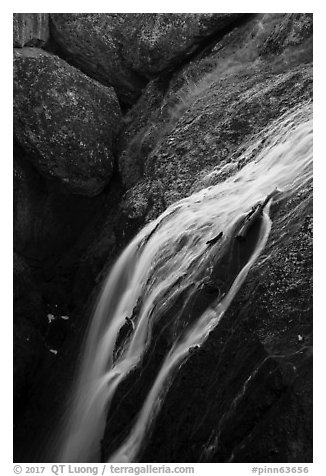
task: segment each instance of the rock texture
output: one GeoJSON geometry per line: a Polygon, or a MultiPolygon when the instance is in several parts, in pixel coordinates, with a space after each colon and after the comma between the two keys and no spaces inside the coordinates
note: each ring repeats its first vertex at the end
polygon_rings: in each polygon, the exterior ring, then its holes
{"type": "Polygon", "coordinates": [[[36,46],[41,47],[47,43],[50,37],[49,20],[49,13],[13,13],[13,47],[36,46]]]}
{"type": "Polygon", "coordinates": [[[140,94],[148,79],[154,75],[183,61],[197,49],[201,42],[212,35],[222,33],[226,27],[238,19],[242,14],[157,14],[51,14],[51,29],[53,37],[69,60],[88,74],[106,84],[114,86],[121,100],[128,104],[133,103],[140,94]]]}
{"type": "MultiPolygon", "coordinates": [[[[236,162],[243,142],[251,138],[282,113],[297,104],[298,98],[310,98],[312,94],[311,37],[307,42],[306,21],[301,22],[301,37],[297,29],[297,45],[301,40],[302,48],[293,58],[293,51],[282,48],[282,56],[275,55],[271,47],[268,60],[262,59],[262,48],[274,34],[274,29],[288,20],[286,15],[259,15],[233,30],[206,56],[198,58],[182,69],[166,84],[163,77],[150,83],[139,101],[126,115],[119,140],[119,166],[123,182],[128,189],[123,206],[125,213],[132,219],[143,217],[147,221],[159,214],[166,206],[189,194],[200,173],[204,173],[217,164],[224,165],[228,162],[236,162]],[[242,42],[239,49],[240,38],[242,42]]],[[[285,31],[292,38],[291,29],[285,31]]],[[[282,38],[282,44],[290,41],[282,38]]]]}
{"type": "MultiPolygon", "coordinates": [[[[138,183],[127,192],[123,206],[126,214],[132,219],[143,217],[147,221],[156,216],[173,202],[186,196],[194,190],[198,178],[211,170],[216,164],[238,167],[238,160],[241,150],[239,149],[244,140],[249,140],[266,126],[288,109],[296,105],[298,96],[309,99],[312,93],[312,68],[309,66],[285,72],[273,74],[265,70],[253,70],[248,73],[248,68],[242,69],[217,81],[214,81],[193,97],[191,97],[187,107],[173,121],[173,126],[169,122],[164,134],[158,140],[142,166],[143,177],[138,169],[138,183]]],[[[133,145],[129,145],[127,155],[123,152],[121,168],[123,176],[127,185],[137,180],[137,176],[133,170],[133,164],[128,161],[134,157],[128,154],[133,145]]]]}
{"type": "Polygon", "coordinates": [[[14,127],[16,140],[29,155],[35,167],[46,176],[56,178],[74,193],[92,196],[100,193],[111,178],[113,166],[112,141],[119,126],[120,110],[114,91],[101,85],[85,76],[59,58],[34,48],[15,50],[14,61],[14,127]]]}
{"type": "Polygon", "coordinates": [[[283,52],[286,48],[291,47],[294,54],[295,54],[295,48],[301,46],[306,40],[310,40],[312,44],[313,22],[313,14],[293,13],[285,14],[280,18],[280,21],[275,24],[272,30],[260,47],[260,53],[263,55],[278,54],[283,52]]]}

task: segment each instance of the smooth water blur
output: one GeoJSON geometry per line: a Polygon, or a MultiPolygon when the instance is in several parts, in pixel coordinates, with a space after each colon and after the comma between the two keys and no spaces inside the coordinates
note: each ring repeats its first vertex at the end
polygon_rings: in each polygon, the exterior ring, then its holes
{"type": "MultiPolygon", "coordinates": [[[[277,188],[279,192],[274,199],[290,195],[312,180],[312,112],[310,104],[305,104],[277,121],[264,132],[268,140],[259,153],[240,170],[234,170],[221,182],[203,189],[169,207],[163,214],[144,228],[122,253],[105,281],[90,324],[72,400],[60,433],[61,446],[57,460],[64,462],[93,462],[99,460],[99,444],[104,431],[107,411],[119,383],[140,361],[151,340],[151,331],[154,320],[158,319],[173,300],[194,283],[199,283],[210,269],[212,260],[212,249],[205,243],[223,230],[223,236],[213,248],[214,259],[225,252],[231,240],[235,225],[245,218],[252,207],[277,188]],[[136,305],[141,306],[134,322],[134,330],[124,343],[118,358],[113,358],[117,337],[127,316],[131,316],[136,305]]],[[[135,461],[147,430],[153,422],[173,374],[189,353],[189,347],[201,344],[213,327],[217,325],[267,241],[271,225],[268,214],[270,202],[264,210],[263,218],[256,246],[248,262],[239,273],[227,293],[218,299],[194,322],[185,323],[166,357],[131,431],[123,444],[110,458],[111,462],[135,461]]],[[[201,180],[203,188],[226,170],[217,167],[201,180]]],[[[244,162],[254,148],[252,143],[243,157],[244,162]]],[[[182,318],[181,313],[175,319],[182,318]]]]}

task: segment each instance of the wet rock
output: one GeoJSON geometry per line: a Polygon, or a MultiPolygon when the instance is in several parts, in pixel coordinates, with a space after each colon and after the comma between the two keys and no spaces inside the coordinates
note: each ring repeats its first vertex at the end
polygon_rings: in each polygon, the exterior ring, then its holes
{"type": "Polygon", "coordinates": [[[167,14],[163,13],[139,14],[93,14],[51,14],[51,30],[54,38],[71,62],[93,77],[104,83],[113,85],[122,101],[129,104],[134,102],[150,77],[185,60],[190,54],[194,52],[205,38],[222,31],[244,14],[167,14]]]}
{"type": "Polygon", "coordinates": [[[141,98],[125,117],[119,139],[119,167],[123,182],[129,190],[127,197],[131,216],[134,208],[140,208],[139,199],[144,196],[143,190],[147,189],[146,196],[150,195],[151,184],[161,183],[163,193],[162,202],[168,204],[189,194],[196,180],[215,165],[231,164],[240,153],[239,147],[273,120],[295,105],[298,97],[302,99],[312,97],[311,68],[306,64],[312,61],[311,47],[305,43],[295,54],[285,46],[281,55],[266,46],[270,54],[268,60],[262,59],[261,48],[277,26],[287,19],[285,14],[262,14],[251,17],[223,37],[212,50],[185,65],[168,80],[162,76],[149,83],[141,98]]]}
{"type": "Polygon", "coordinates": [[[223,33],[225,28],[240,18],[244,14],[220,14],[216,13],[208,14],[191,13],[171,14],[138,14],[128,20],[131,36],[136,41],[130,41],[129,45],[125,44],[125,51],[128,56],[128,60],[136,71],[141,71],[148,77],[163,71],[168,68],[178,65],[180,61],[185,61],[196,48],[200,45],[202,41],[217,33],[223,33]]]}
{"type": "MultiPolygon", "coordinates": [[[[237,166],[236,160],[239,155],[239,147],[257,134],[273,120],[278,118],[287,110],[297,105],[298,98],[309,99],[312,93],[312,69],[308,66],[296,68],[288,72],[271,74],[266,70],[257,70],[253,67],[252,71],[247,67],[216,81],[215,79],[196,94],[190,97],[187,106],[166,128],[161,123],[163,133],[145,160],[143,177],[139,177],[137,184],[129,190],[126,197],[128,201],[126,212],[131,217],[134,209],[144,208],[140,202],[143,198],[145,189],[147,197],[154,194],[153,184],[160,183],[161,199],[152,201],[156,209],[159,201],[167,206],[188,195],[196,188],[196,182],[218,166],[228,165],[229,170],[237,166]]],[[[149,202],[146,221],[153,218],[149,202]]],[[[132,171],[130,163],[128,170],[132,171]]],[[[220,180],[226,177],[221,175],[220,180]]],[[[156,211],[162,212],[164,208],[156,211]]]]}
{"type": "Polygon", "coordinates": [[[198,462],[312,462],[312,250],[312,188],[310,183],[276,205],[272,206],[271,213],[273,226],[266,248],[249,273],[245,283],[226,314],[198,351],[191,356],[179,371],[168,392],[150,438],[146,442],[140,461],[198,462]],[[300,332],[306,336],[304,343],[297,340],[297,336],[300,332]],[[287,235],[281,233],[286,224],[287,235]]]}
{"type": "Polygon", "coordinates": [[[313,15],[314,14],[296,13],[286,13],[288,14],[279,15],[279,19],[260,46],[259,50],[261,55],[263,56],[282,53],[285,49],[290,47],[295,55],[296,53],[293,47],[297,50],[299,47],[303,47],[307,48],[306,41],[311,40],[309,43],[309,53],[312,54],[313,15]]]}
{"type": "Polygon", "coordinates": [[[91,196],[100,193],[111,178],[113,166],[112,141],[119,126],[120,110],[113,88],[108,88],[89,78],[57,57],[35,48],[15,49],[14,62],[14,132],[16,140],[28,154],[34,166],[45,176],[57,178],[70,192],[91,196]]]}
{"type": "Polygon", "coordinates": [[[45,45],[50,38],[49,19],[49,13],[13,13],[13,47],[35,46],[40,47],[45,45]]]}

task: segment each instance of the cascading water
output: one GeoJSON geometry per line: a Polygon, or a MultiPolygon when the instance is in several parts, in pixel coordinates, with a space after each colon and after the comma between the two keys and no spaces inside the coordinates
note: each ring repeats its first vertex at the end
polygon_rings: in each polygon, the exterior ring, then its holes
{"type": "MultiPolygon", "coordinates": [[[[307,103],[285,115],[266,130],[264,146],[256,157],[215,185],[201,190],[171,206],[159,217],[148,225],[138,234],[121,255],[104,283],[89,329],[71,404],[68,410],[60,438],[62,443],[57,460],[64,462],[92,462],[99,460],[99,447],[105,424],[108,409],[119,383],[141,362],[152,341],[153,325],[159,321],[170,306],[182,295],[183,304],[171,323],[173,340],[157,371],[156,376],[129,433],[123,442],[108,459],[113,462],[129,462],[136,461],[146,434],[153,423],[161,403],[177,369],[186,359],[192,347],[201,345],[228,308],[250,269],[265,246],[272,225],[269,216],[271,201],[287,197],[312,180],[312,135],[311,104],[307,103]],[[201,293],[208,282],[213,284],[213,296],[208,300],[200,298],[198,306],[191,298],[201,293]],[[122,327],[126,325],[126,317],[130,330],[118,345],[122,327]],[[248,217],[248,212],[259,203],[263,204],[260,209],[248,217]]],[[[203,179],[203,184],[222,176],[226,171],[218,167],[203,179]]],[[[255,147],[252,143],[248,148],[248,153],[255,147]]],[[[243,155],[244,164],[249,153],[243,155]]]]}

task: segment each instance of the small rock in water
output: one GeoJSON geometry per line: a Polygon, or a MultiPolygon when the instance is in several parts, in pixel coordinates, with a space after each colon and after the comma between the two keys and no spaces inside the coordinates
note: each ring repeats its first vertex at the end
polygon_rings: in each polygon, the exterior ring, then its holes
{"type": "Polygon", "coordinates": [[[54,319],[55,321],[55,316],[52,314],[47,314],[48,322],[49,323],[51,323],[54,319]]]}
{"type": "Polygon", "coordinates": [[[301,342],[303,339],[303,335],[302,337],[299,333],[298,337],[298,341],[301,342]]]}
{"type": "Polygon", "coordinates": [[[199,349],[199,345],[196,345],[189,347],[188,351],[189,353],[193,353],[195,351],[199,349]]]}
{"type": "Polygon", "coordinates": [[[56,355],[58,352],[57,350],[53,349],[49,349],[50,352],[56,355]]]}

